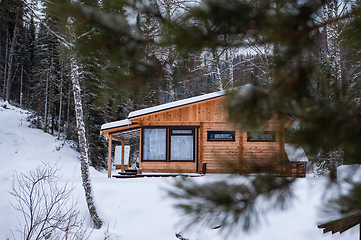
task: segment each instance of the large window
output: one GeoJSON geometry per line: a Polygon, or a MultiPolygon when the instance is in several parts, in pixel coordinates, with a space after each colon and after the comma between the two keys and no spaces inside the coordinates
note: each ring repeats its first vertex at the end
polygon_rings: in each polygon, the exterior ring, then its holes
{"type": "Polygon", "coordinates": [[[143,132],[143,159],[146,160],[151,160],[166,161],[166,134],[167,130],[164,128],[145,128],[143,132]]]}
{"type": "Polygon", "coordinates": [[[173,161],[195,161],[195,132],[196,128],[192,127],[177,127],[151,128],[145,127],[143,130],[143,138],[142,161],[166,161],[168,162],[173,161]]]}

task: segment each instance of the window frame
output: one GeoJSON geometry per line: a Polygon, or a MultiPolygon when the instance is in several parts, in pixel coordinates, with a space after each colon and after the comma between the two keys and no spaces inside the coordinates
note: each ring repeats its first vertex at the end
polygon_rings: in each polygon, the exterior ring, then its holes
{"type": "Polygon", "coordinates": [[[175,162],[195,162],[197,161],[197,157],[196,152],[197,154],[196,137],[196,132],[199,127],[200,126],[143,126],[142,129],[141,153],[141,161],[144,162],[166,162],[170,163],[175,162]],[[146,129],[166,129],[166,159],[164,160],[155,160],[149,159],[145,160],[144,157],[144,142],[145,144],[144,131],[146,129]],[[193,159],[191,160],[171,160],[171,137],[174,136],[192,136],[193,138],[193,159]],[[193,132],[189,133],[175,133],[171,132],[174,130],[190,130],[193,132]]]}
{"type": "Polygon", "coordinates": [[[169,127],[169,148],[168,147],[169,151],[168,156],[169,162],[194,162],[196,158],[195,155],[196,150],[195,147],[195,128],[185,127],[169,127]],[[193,143],[193,159],[191,160],[171,160],[171,142],[172,136],[192,136],[193,138],[192,145],[193,143]],[[173,130],[190,130],[193,132],[191,133],[173,133],[173,130]]]}
{"type": "Polygon", "coordinates": [[[247,131],[247,142],[276,142],[276,131],[247,131]],[[259,132],[265,134],[270,134],[271,138],[272,139],[263,139],[251,138],[250,134],[253,132],[259,132]]]}
{"type": "Polygon", "coordinates": [[[207,132],[207,141],[216,142],[235,142],[235,131],[233,130],[210,130],[208,131],[207,132]],[[231,139],[225,138],[211,138],[212,133],[213,134],[231,134],[232,138],[231,139]]]}
{"type": "Polygon", "coordinates": [[[167,141],[168,141],[167,137],[168,133],[168,129],[165,127],[160,127],[157,126],[153,127],[143,127],[142,130],[142,141],[141,145],[142,161],[147,162],[166,162],[167,160],[167,141]],[[144,159],[144,155],[145,151],[144,152],[145,135],[144,130],[146,130],[147,129],[164,129],[166,130],[166,134],[165,138],[166,140],[166,144],[165,159],[144,159]]]}

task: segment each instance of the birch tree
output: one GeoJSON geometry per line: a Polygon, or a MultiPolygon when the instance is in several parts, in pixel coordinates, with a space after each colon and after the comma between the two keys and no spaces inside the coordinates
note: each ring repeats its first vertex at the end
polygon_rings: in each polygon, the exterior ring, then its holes
{"type": "MultiPolygon", "coordinates": [[[[309,153],[329,152],[335,149],[340,149],[344,152],[343,157],[360,164],[361,144],[358,138],[361,134],[360,113],[360,104],[355,101],[334,101],[332,96],[339,96],[334,91],[344,84],[345,77],[339,80],[338,53],[325,59],[335,68],[334,73],[325,75],[319,72],[314,59],[307,56],[317,46],[317,35],[328,26],[337,25],[339,29],[346,19],[350,21],[344,36],[352,46],[361,46],[361,3],[357,2],[355,6],[336,17],[330,12],[331,21],[320,21],[314,16],[321,15],[324,9],[332,9],[332,1],[300,1],[296,0],[252,1],[228,1],[206,0],[195,6],[179,21],[173,22],[161,14],[154,1],[137,1],[135,5],[126,5],[132,10],[147,17],[156,19],[165,29],[170,30],[170,38],[165,42],[157,42],[147,38],[135,24],[129,24],[126,19],[124,8],[109,13],[84,2],[80,5],[68,1],[66,10],[70,9],[73,15],[84,21],[84,25],[92,24],[103,27],[104,33],[100,29],[93,39],[83,42],[82,47],[96,46],[110,56],[109,51],[114,51],[118,56],[113,63],[122,71],[122,80],[131,78],[139,84],[143,83],[136,77],[159,67],[149,56],[149,45],[154,48],[168,46],[174,47],[186,56],[190,52],[195,53],[223,49],[229,45],[226,36],[233,40],[233,47],[238,48],[246,47],[249,41],[259,49],[271,46],[271,54],[265,75],[269,81],[265,85],[255,86],[248,85],[245,91],[235,91],[230,96],[230,118],[243,130],[259,129],[271,116],[278,115],[280,121],[284,121],[283,117],[290,113],[299,121],[298,128],[289,134],[289,142],[303,145],[309,153]],[[313,84],[317,79],[326,84],[328,90],[314,95],[313,84]],[[131,64],[123,59],[133,59],[131,64]]],[[[195,221],[206,220],[205,224],[220,223],[222,228],[240,223],[243,230],[249,230],[260,216],[268,209],[274,207],[282,208],[292,196],[292,179],[265,175],[248,177],[243,183],[222,181],[213,183],[209,186],[193,184],[191,180],[179,181],[179,192],[170,192],[174,196],[181,199],[180,207],[188,214],[193,214],[195,221]],[[256,204],[263,199],[270,203],[265,210],[256,204]]],[[[333,210],[343,216],[361,212],[356,195],[350,196],[351,201],[338,204],[333,210]]],[[[360,194],[360,183],[350,183],[350,188],[360,194]]],[[[355,62],[361,58],[357,51],[351,60],[355,62]]]]}
{"type": "Polygon", "coordinates": [[[79,143],[79,147],[81,167],[81,171],[83,186],[90,215],[93,221],[94,227],[98,229],[102,226],[102,222],[97,213],[93,198],[92,186],[91,185],[89,167],[89,151],[88,144],[86,136],[86,131],[85,127],[84,116],[81,97],[81,89],[79,79],[79,67],[75,58],[72,54],[70,58],[71,64],[71,78],[73,86],[74,101],[75,103],[76,119],[79,143]]]}
{"type": "MultiPolygon", "coordinates": [[[[99,217],[97,213],[93,198],[93,192],[90,179],[89,164],[89,149],[86,135],[86,131],[84,119],[84,115],[81,96],[81,89],[79,75],[80,77],[80,68],[78,63],[76,59],[76,50],[72,41],[76,40],[76,36],[74,36],[74,32],[68,32],[69,41],[63,37],[58,33],[49,27],[44,21],[40,22],[48,34],[50,34],[54,37],[66,48],[69,55],[70,65],[70,70],[71,80],[73,88],[73,92],[75,108],[75,114],[78,137],[80,158],[81,168],[82,184],[85,192],[85,196],[88,208],[93,224],[94,228],[100,229],[102,225],[102,221],[99,217]]],[[[68,29],[72,29],[72,24],[76,24],[71,20],[73,19],[68,19],[68,29]]]]}

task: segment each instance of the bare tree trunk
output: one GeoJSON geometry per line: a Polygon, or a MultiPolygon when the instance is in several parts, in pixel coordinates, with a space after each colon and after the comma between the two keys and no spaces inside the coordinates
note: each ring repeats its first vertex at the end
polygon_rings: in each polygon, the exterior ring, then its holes
{"type": "Polygon", "coordinates": [[[22,108],[23,93],[23,60],[22,62],[21,73],[21,77],[20,92],[20,105],[22,108]]]}
{"type": "Polygon", "coordinates": [[[48,91],[49,79],[49,73],[47,73],[46,86],[45,100],[44,119],[45,120],[44,131],[45,132],[47,133],[48,131],[48,95],[49,89],[48,91]]]}
{"type": "MultiPolygon", "coordinates": [[[[327,41],[327,57],[330,70],[331,74],[330,89],[331,95],[331,99],[335,98],[340,99],[342,96],[341,65],[340,46],[340,34],[338,30],[338,22],[334,22],[326,27],[327,41]]],[[[338,16],[338,0],[331,0],[326,6],[326,16],[327,20],[331,21],[338,16]]]]}
{"type": "Polygon", "coordinates": [[[12,82],[11,74],[12,70],[14,53],[15,49],[16,38],[17,32],[18,19],[19,15],[20,2],[18,3],[16,19],[15,24],[13,36],[12,42],[10,50],[9,62],[9,66],[7,80],[6,97],[6,101],[10,101],[11,90],[12,82]]]}
{"type": "Polygon", "coordinates": [[[59,110],[58,127],[58,140],[60,139],[61,129],[61,125],[62,109],[62,101],[63,97],[62,99],[63,91],[63,67],[62,65],[61,73],[61,77],[60,81],[61,79],[60,86],[60,95],[59,106],[59,110]]]}
{"type": "Polygon", "coordinates": [[[234,67],[233,63],[234,57],[233,49],[229,48],[226,53],[227,54],[226,57],[228,65],[229,73],[229,77],[228,84],[231,86],[229,87],[233,87],[234,83],[234,67]]]}
{"type": "Polygon", "coordinates": [[[223,90],[223,86],[221,74],[221,70],[219,65],[220,65],[219,61],[216,61],[214,67],[215,65],[216,71],[216,81],[218,86],[218,90],[221,91],[223,90]]]}
{"type": "Polygon", "coordinates": [[[6,98],[6,85],[7,75],[8,59],[8,46],[9,34],[9,30],[7,29],[6,37],[5,54],[4,74],[3,91],[3,99],[5,102],[6,98]]]}
{"type": "Polygon", "coordinates": [[[83,117],[83,113],[81,97],[81,91],[79,79],[79,71],[77,63],[74,57],[75,56],[71,56],[71,78],[73,86],[74,101],[75,105],[76,117],[79,145],[81,168],[83,187],[85,191],[85,195],[88,208],[90,215],[93,221],[94,227],[97,229],[101,228],[102,222],[97,213],[93,198],[92,188],[90,180],[89,165],[89,150],[86,137],[86,132],[85,125],[83,117]]]}
{"type": "Polygon", "coordinates": [[[66,126],[67,131],[69,129],[70,113],[70,90],[68,90],[67,103],[67,113],[66,124],[67,128],[66,126]]]}

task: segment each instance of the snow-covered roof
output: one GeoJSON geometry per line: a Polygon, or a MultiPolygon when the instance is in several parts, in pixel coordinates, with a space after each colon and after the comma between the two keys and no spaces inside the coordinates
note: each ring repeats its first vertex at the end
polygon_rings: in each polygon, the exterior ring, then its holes
{"type": "Polygon", "coordinates": [[[129,113],[128,117],[129,119],[147,114],[153,113],[181,106],[199,102],[222,96],[225,94],[225,91],[218,91],[220,92],[215,92],[198,96],[181,100],[164,104],[163,104],[156,106],[135,111],[129,113]]]}
{"type": "Polygon", "coordinates": [[[104,124],[101,126],[101,130],[102,130],[118,127],[127,126],[128,124],[128,126],[132,124],[132,122],[130,120],[126,119],[118,121],[117,121],[104,124]]]}
{"type": "Polygon", "coordinates": [[[302,147],[298,147],[293,144],[286,143],[285,146],[285,151],[288,157],[289,161],[294,162],[308,162],[308,159],[302,147]]]}

